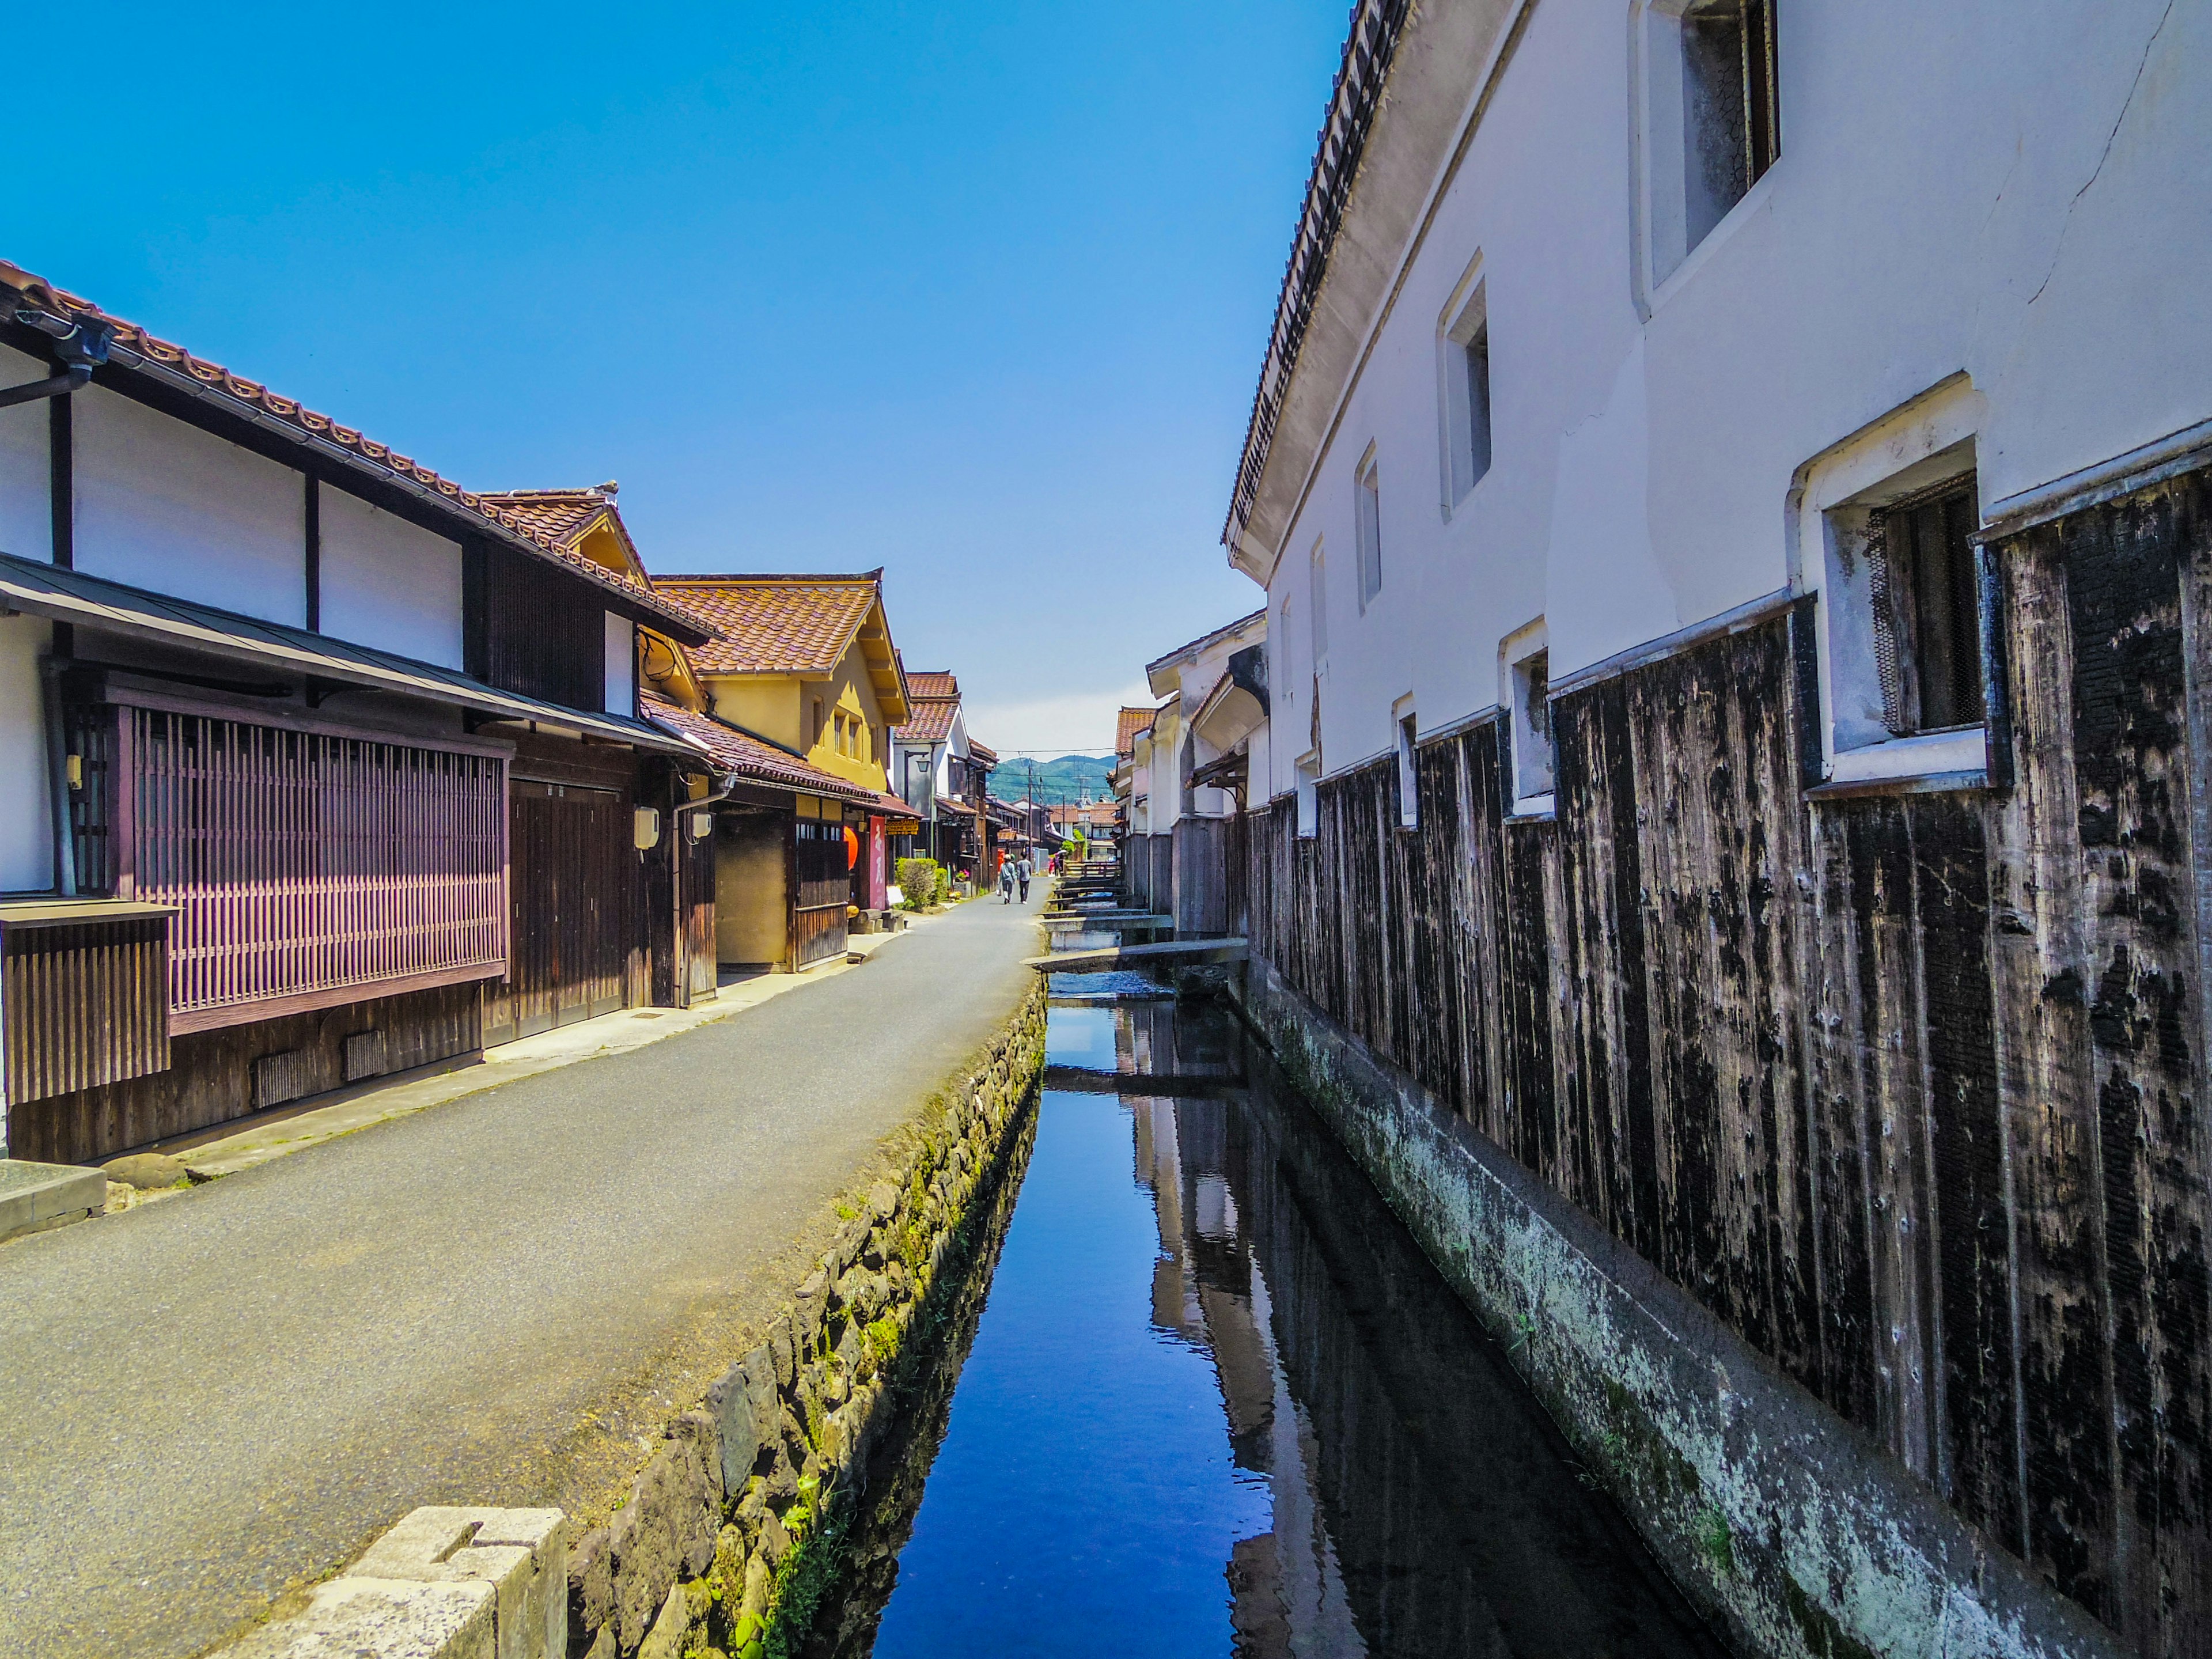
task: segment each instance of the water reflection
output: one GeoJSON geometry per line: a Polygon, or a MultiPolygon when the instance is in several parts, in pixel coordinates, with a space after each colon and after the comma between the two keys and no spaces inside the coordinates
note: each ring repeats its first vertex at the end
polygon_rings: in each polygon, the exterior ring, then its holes
{"type": "Polygon", "coordinates": [[[1054,1008],[1048,1042],[1048,1085],[1002,1255],[875,1641],[877,1656],[963,1654],[1514,1655],[1692,1654],[1718,1652],[1607,1504],[1580,1484],[1553,1431],[1498,1352],[1322,1128],[1219,1012],[1150,1000],[1054,1008]]]}

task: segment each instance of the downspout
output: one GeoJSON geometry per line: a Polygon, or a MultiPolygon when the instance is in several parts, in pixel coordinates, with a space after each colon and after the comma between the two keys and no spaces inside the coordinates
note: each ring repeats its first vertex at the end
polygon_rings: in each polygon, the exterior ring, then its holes
{"type": "Polygon", "coordinates": [[[107,362],[113,336],[112,327],[106,322],[88,319],[71,319],[51,314],[27,303],[19,303],[13,313],[15,321],[46,334],[55,342],[53,350],[64,371],[47,379],[0,390],[0,408],[70,394],[88,384],[94,368],[107,362]]]}

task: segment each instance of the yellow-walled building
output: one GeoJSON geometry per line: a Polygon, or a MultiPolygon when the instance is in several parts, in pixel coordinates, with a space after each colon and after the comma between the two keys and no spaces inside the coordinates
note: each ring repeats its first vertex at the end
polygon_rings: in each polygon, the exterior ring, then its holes
{"type": "MultiPolygon", "coordinates": [[[[683,665],[715,723],[844,787],[824,791],[793,790],[787,805],[741,793],[717,814],[717,951],[725,965],[803,967],[843,952],[848,909],[882,910],[887,901],[886,846],[890,834],[908,832],[911,810],[886,792],[891,730],[909,717],[907,688],[884,609],[880,569],[854,575],[690,575],[653,579],[653,587],[714,623],[724,637],[685,654],[683,665]]],[[[694,708],[684,685],[665,682],[650,659],[642,665],[647,682],[671,702],[694,708]]]]}

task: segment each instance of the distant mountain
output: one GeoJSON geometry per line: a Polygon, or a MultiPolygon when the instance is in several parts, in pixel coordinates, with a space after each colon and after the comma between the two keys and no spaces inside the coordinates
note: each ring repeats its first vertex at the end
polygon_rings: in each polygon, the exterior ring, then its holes
{"type": "Polygon", "coordinates": [[[1079,801],[1086,787],[1091,801],[1109,797],[1109,778],[1115,763],[1112,757],[1071,755],[1048,761],[1033,761],[1024,757],[1002,759],[990,778],[990,793],[995,798],[1011,802],[1030,799],[1034,771],[1034,799],[1042,805],[1079,801]]]}

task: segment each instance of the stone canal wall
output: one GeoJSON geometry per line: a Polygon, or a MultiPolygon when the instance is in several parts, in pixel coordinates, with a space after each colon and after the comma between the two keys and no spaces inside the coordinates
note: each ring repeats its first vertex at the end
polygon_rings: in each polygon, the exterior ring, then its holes
{"type": "Polygon", "coordinates": [[[710,1648],[741,1658],[802,1638],[805,1620],[836,1565],[836,1546],[875,1449],[888,1437],[900,1403],[898,1384],[954,1301],[1008,1152],[1016,1143],[1044,1056],[1046,997],[1040,980],[1001,1032],[924,1113],[896,1153],[902,1179],[880,1181],[854,1202],[835,1240],[751,1351],[714,1381],[698,1408],[679,1416],[607,1522],[581,1534],[568,1557],[570,1651],[596,1659],[671,1659],[710,1648]]]}
{"type": "Polygon", "coordinates": [[[1540,1182],[1404,1073],[1385,1065],[1257,958],[1238,971],[1206,975],[1227,993],[1453,1286],[1505,1346],[1514,1364],[1691,1597],[1745,1654],[1765,1656],[2104,1656],[2119,1651],[2112,1633],[1983,1536],[1863,1431],[1845,1422],[1631,1249],[1540,1182]]]}

